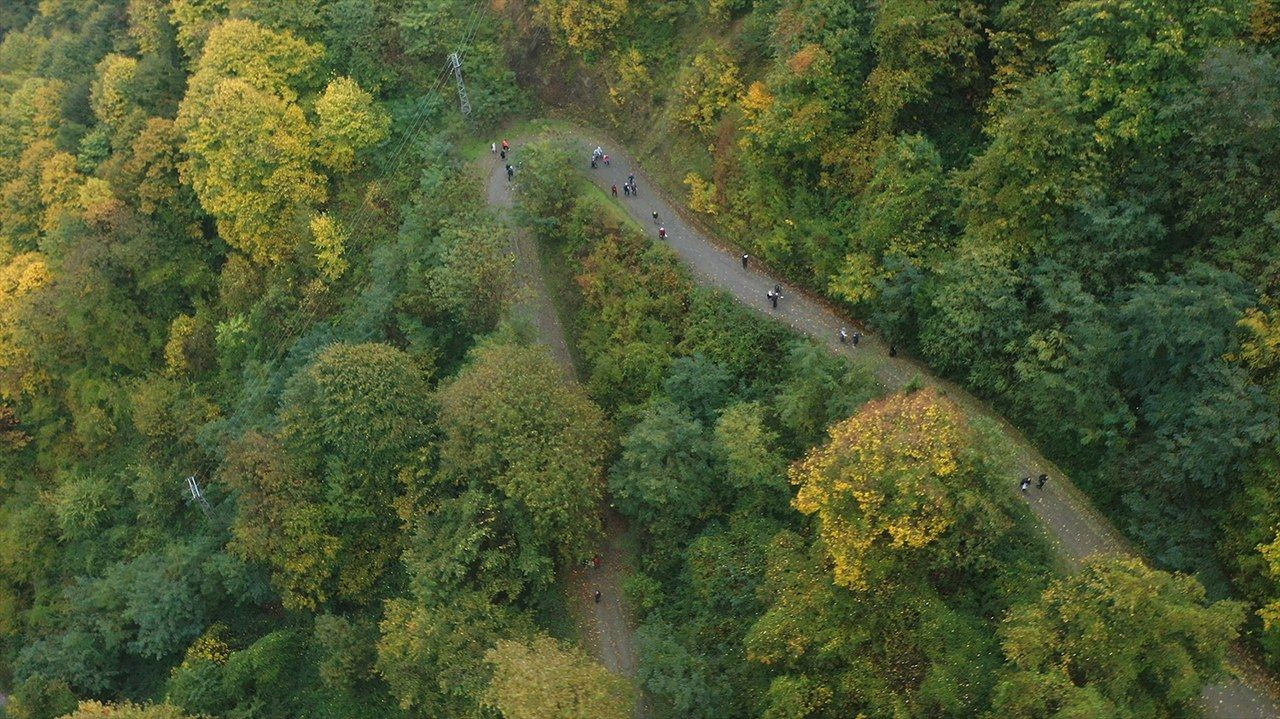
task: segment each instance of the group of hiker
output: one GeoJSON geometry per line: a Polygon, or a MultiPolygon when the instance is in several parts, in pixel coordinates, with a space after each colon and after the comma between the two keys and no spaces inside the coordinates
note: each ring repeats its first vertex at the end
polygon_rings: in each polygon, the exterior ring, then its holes
{"type": "MultiPolygon", "coordinates": [[[[1025,476],[1020,481],[1020,490],[1025,494],[1032,483],[1031,476],[1025,476]]],[[[1047,474],[1041,473],[1036,480],[1036,485],[1037,489],[1043,489],[1049,478],[1047,474]]]]}
{"type": "Polygon", "coordinates": [[[597,169],[600,163],[606,166],[610,166],[610,158],[608,154],[604,153],[602,147],[599,146],[593,151],[590,164],[592,169],[597,169]]]}
{"type": "MultiPolygon", "coordinates": [[[[634,179],[634,175],[629,175],[628,181],[623,184],[622,189],[625,197],[638,197],[638,191],[634,179]]],[[[616,183],[611,186],[611,193],[614,198],[618,197],[618,187],[616,183]]]]}
{"type": "Polygon", "coordinates": [[[860,332],[854,331],[851,336],[847,331],[845,327],[841,327],[838,332],[838,338],[841,344],[846,344],[850,343],[856,348],[859,344],[862,336],[860,332]]]}
{"type": "Polygon", "coordinates": [[[515,168],[511,163],[507,161],[512,152],[510,143],[507,139],[502,139],[500,148],[497,142],[491,143],[491,153],[499,155],[504,164],[508,182],[513,180],[515,168]]]}

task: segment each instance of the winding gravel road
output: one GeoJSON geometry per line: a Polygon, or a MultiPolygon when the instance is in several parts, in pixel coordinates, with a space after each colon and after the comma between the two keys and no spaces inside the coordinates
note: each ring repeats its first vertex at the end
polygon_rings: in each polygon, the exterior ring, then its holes
{"type": "MultiPolygon", "coordinates": [[[[1032,489],[1024,496],[1055,548],[1073,566],[1095,553],[1140,556],[1059,469],[1040,454],[1022,433],[961,387],[931,375],[927,367],[900,352],[893,358],[880,338],[866,332],[858,348],[840,344],[836,336],[840,327],[853,328],[858,324],[841,316],[822,300],[787,284],[753,261],[745,271],[741,263],[742,251],[710,236],[685,217],[681,206],[664,198],[626,151],[595,131],[578,129],[557,135],[579,151],[583,167],[595,184],[607,191],[616,183],[620,189],[630,173],[636,175],[639,197],[620,197],[616,200],[640,226],[651,228],[655,241],[659,241],[651,213],[657,211],[669,245],[688,266],[696,282],[726,291],[739,301],[777,319],[870,369],[887,390],[899,389],[912,380],[938,388],[975,415],[986,417],[1000,427],[1015,451],[1008,464],[1010,492],[1018,492],[1016,478],[1046,473],[1052,478],[1043,490],[1032,489]],[[611,157],[611,166],[588,170],[591,149],[603,145],[611,157]],[[782,284],[783,298],[776,310],[770,309],[765,293],[776,284],[782,284]]],[[[1233,677],[1205,688],[1202,697],[1206,715],[1218,719],[1280,719],[1280,709],[1270,676],[1250,659],[1234,651],[1231,663],[1233,677]]],[[[596,609],[601,646],[611,645],[618,649],[596,653],[612,669],[634,676],[635,656],[624,606],[596,609]]],[[[557,355],[569,356],[565,336],[543,287],[541,302],[551,309],[549,318],[537,320],[557,355]]],[[[489,202],[507,208],[511,203],[503,166],[497,162],[489,183],[489,202]]],[[[528,272],[539,273],[538,257],[529,238],[516,240],[518,264],[528,272]]],[[[620,598],[619,586],[607,590],[620,598]]],[[[541,286],[540,278],[530,284],[541,286]]]]}

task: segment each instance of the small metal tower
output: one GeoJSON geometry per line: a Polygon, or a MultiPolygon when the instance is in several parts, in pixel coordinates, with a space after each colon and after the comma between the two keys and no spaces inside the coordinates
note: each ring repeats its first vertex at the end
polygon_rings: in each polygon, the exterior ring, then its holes
{"type": "Polygon", "coordinates": [[[460,57],[458,53],[454,52],[449,55],[449,61],[452,67],[457,86],[461,112],[465,116],[469,116],[471,109],[462,74],[462,70],[460,57]]]}
{"type": "Polygon", "coordinates": [[[206,498],[199,485],[196,477],[193,475],[186,479],[191,499],[199,504],[207,518],[210,514],[210,508],[206,498]]]}

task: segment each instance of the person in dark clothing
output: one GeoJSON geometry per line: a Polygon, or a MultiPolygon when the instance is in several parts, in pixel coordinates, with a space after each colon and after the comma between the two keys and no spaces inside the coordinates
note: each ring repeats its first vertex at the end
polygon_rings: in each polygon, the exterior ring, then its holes
{"type": "Polygon", "coordinates": [[[508,181],[512,180],[514,173],[514,168],[509,164],[506,165],[506,170],[508,181]]]}
{"type": "Polygon", "coordinates": [[[627,183],[631,185],[635,185],[635,175],[633,174],[629,174],[627,183]]]}
{"type": "Polygon", "coordinates": [[[847,332],[845,328],[841,327],[838,332],[838,338],[840,343],[843,344],[847,343],[849,337],[847,332]]]}
{"type": "Polygon", "coordinates": [[[500,151],[500,158],[505,161],[505,160],[507,156],[507,152],[505,149],[500,151]]]}
{"type": "Polygon", "coordinates": [[[858,346],[861,336],[860,332],[855,331],[852,336],[852,343],[854,347],[858,346]]]}
{"type": "Polygon", "coordinates": [[[897,356],[897,352],[896,345],[891,345],[889,352],[889,356],[892,358],[897,356]]]}
{"type": "Polygon", "coordinates": [[[618,195],[618,188],[616,184],[612,184],[611,189],[612,197],[616,198],[618,195]]]}
{"type": "Polygon", "coordinates": [[[638,197],[638,190],[636,184],[633,182],[630,183],[631,189],[631,193],[633,197],[638,197]]]}
{"type": "Polygon", "coordinates": [[[1025,493],[1029,487],[1031,483],[1031,479],[1029,476],[1023,478],[1020,483],[1020,488],[1023,493],[1025,493]]]}
{"type": "Polygon", "coordinates": [[[594,599],[595,603],[599,604],[601,600],[601,593],[598,589],[594,593],[594,599]]]}
{"type": "Polygon", "coordinates": [[[623,185],[624,195],[628,197],[631,195],[631,190],[629,185],[625,184],[623,185]]]}
{"type": "Polygon", "coordinates": [[[777,309],[778,305],[778,301],[780,297],[779,293],[773,290],[771,290],[766,293],[767,298],[770,300],[773,309],[777,309]]]}
{"type": "Polygon", "coordinates": [[[652,211],[652,218],[655,224],[658,224],[659,220],[658,216],[658,212],[656,210],[652,211]]]}
{"type": "Polygon", "coordinates": [[[1043,489],[1048,480],[1048,475],[1043,473],[1038,476],[1037,482],[1037,489],[1043,489]]]}
{"type": "Polygon", "coordinates": [[[590,164],[592,170],[597,169],[597,159],[593,157],[590,164]]]}
{"type": "Polygon", "coordinates": [[[741,260],[742,266],[744,270],[748,268],[749,258],[749,254],[743,254],[741,260]]]}

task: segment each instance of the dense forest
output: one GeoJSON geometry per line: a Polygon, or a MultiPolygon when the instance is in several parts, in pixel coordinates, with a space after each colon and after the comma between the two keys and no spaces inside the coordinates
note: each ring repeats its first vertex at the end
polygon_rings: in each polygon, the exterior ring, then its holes
{"type": "Polygon", "coordinates": [[[1280,666],[1280,629],[1269,628],[1280,592],[1278,449],[1280,281],[1280,4],[1272,0],[917,0],[877,3],[842,0],[715,0],[691,4],[560,0],[528,8],[516,46],[518,75],[543,98],[608,126],[635,144],[703,222],[794,280],[831,299],[931,367],[989,399],[1085,488],[1098,506],[1162,567],[1196,574],[1214,596],[1245,598],[1254,609],[1247,630],[1274,666],[1280,666]]]}
{"type": "Polygon", "coordinates": [[[1280,308],[1273,303],[1280,264],[1280,2],[1264,0],[9,0],[0,7],[0,715],[13,719],[560,718],[685,718],[1196,717],[1202,685],[1220,678],[1234,640],[1280,668],[1280,308]],[[1099,556],[1073,571],[1061,562],[1005,474],[1005,435],[932,386],[889,392],[864,368],[696,281],[674,255],[582,178],[585,157],[556,137],[517,144],[516,212],[504,218],[485,201],[497,128],[546,113],[568,115],[627,139],[704,225],[989,401],[1033,438],[1153,561],[1099,556]],[[608,505],[629,522],[626,591],[640,657],[635,677],[616,675],[588,652],[565,578],[599,551],[608,505]],[[519,231],[535,238],[577,369],[559,367],[527,315],[509,241],[519,231]],[[465,64],[470,114],[460,112],[449,56],[465,64]]]}

